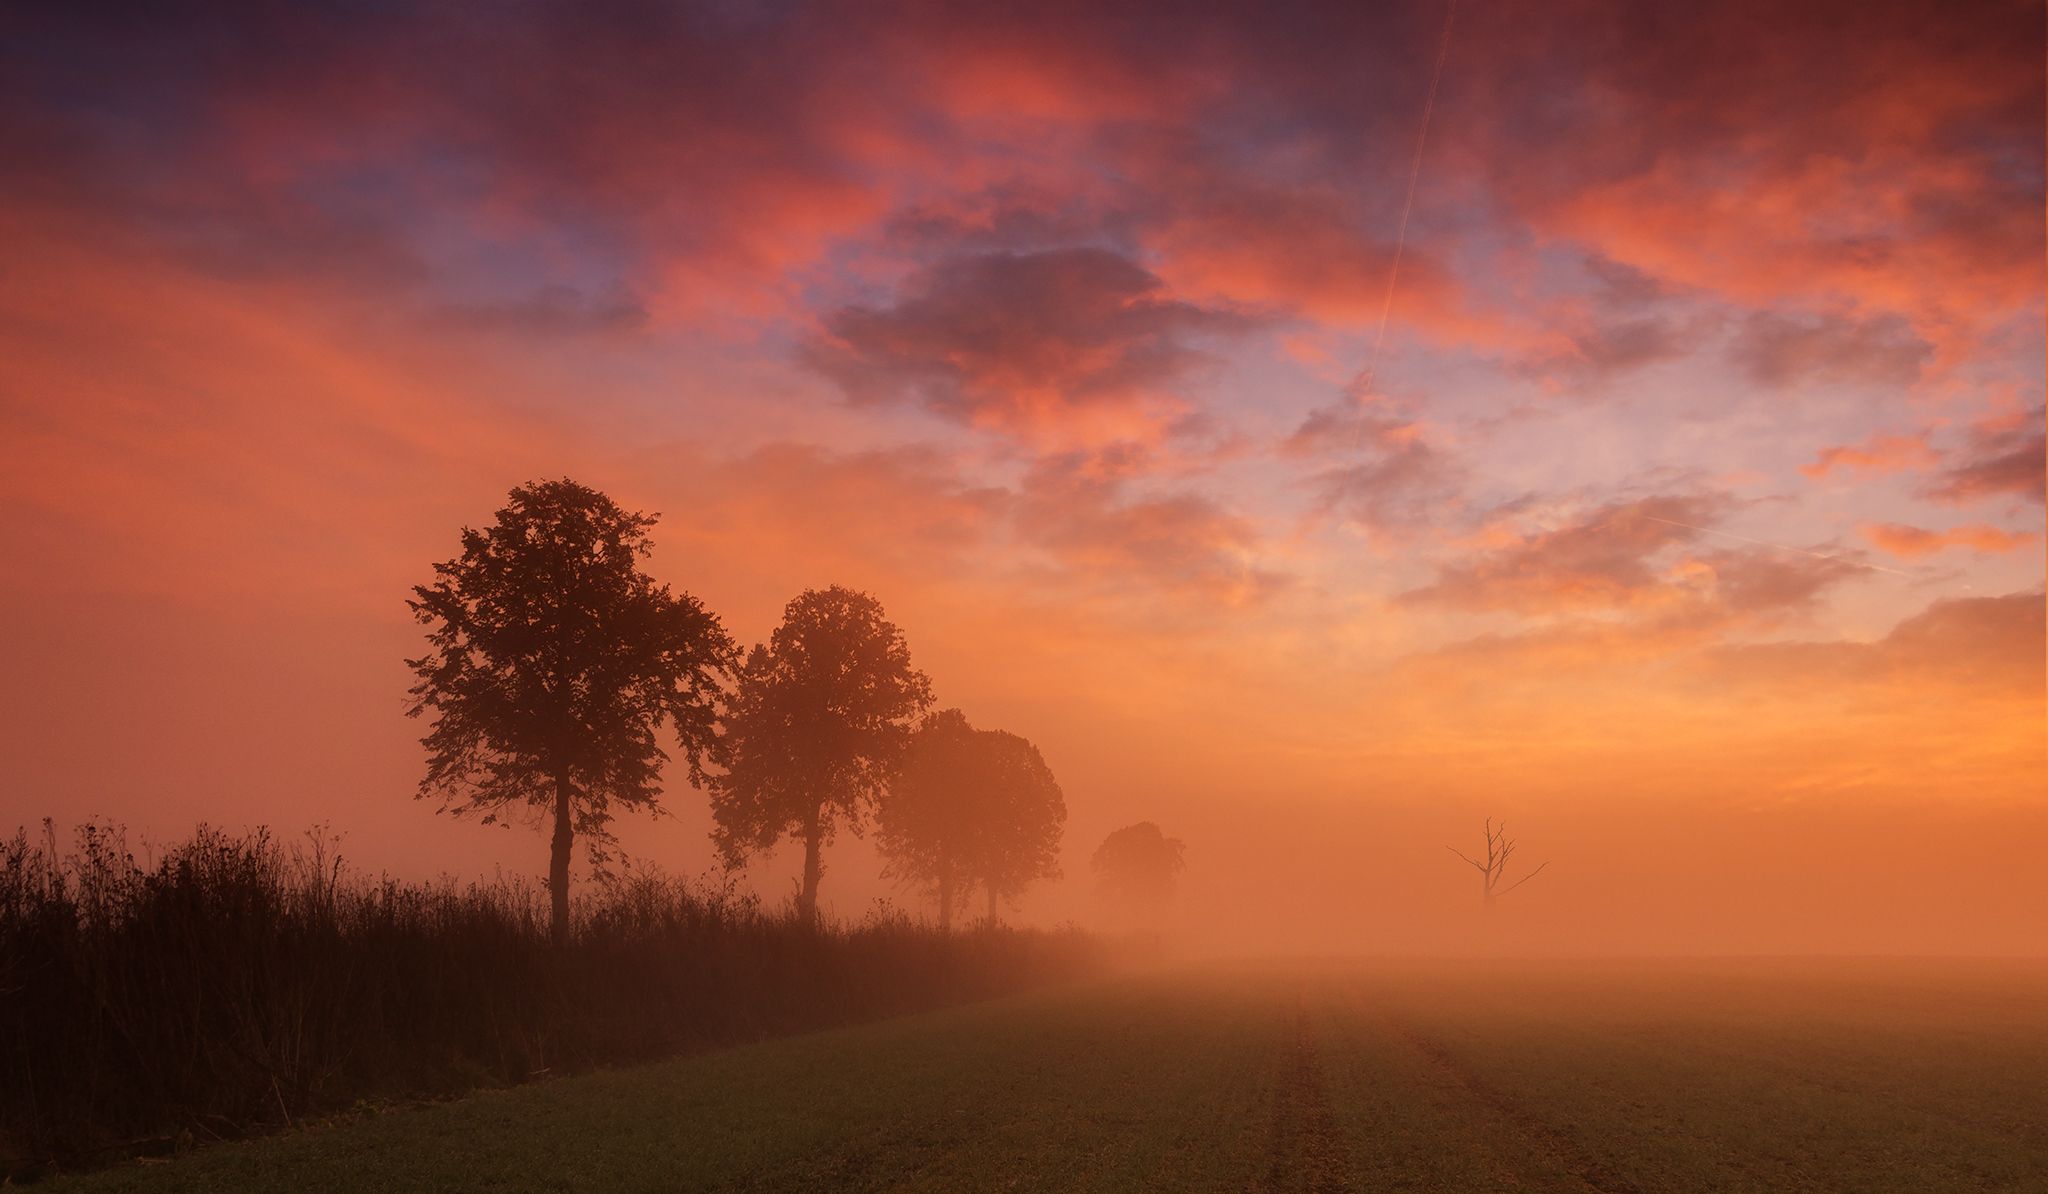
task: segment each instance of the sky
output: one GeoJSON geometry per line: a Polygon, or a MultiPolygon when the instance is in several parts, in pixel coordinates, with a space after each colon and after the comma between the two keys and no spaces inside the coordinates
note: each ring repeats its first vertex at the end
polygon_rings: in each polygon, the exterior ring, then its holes
{"type": "MultiPolygon", "coordinates": [[[[403,601],[519,483],[566,475],[660,517],[650,569],[757,643],[799,590],[844,583],[880,598],[946,705],[1038,743],[1067,794],[1065,872],[1013,913],[1035,924],[1099,918],[1086,858],[1110,829],[1149,818],[1188,843],[1181,934],[1219,949],[2048,952],[2048,710],[2043,709],[2044,19],[2040,4],[1615,0],[1112,5],[1045,3],[393,4],[50,6],[11,18],[0,64],[0,825],[113,818],[146,843],[212,825],[333,826],[360,871],[543,874],[544,835],[455,822],[412,798],[425,760],[403,698],[422,639],[403,601]],[[1487,817],[1505,818],[1540,877],[1482,918],[1469,854],[1487,817]]],[[[712,867],[704,798],[672,775],[665,819],[620,825],[629,852],[687,874],[712,867]]],[[[828,852],[823,901],[841,917],[919,902],[881,880],[867,843],[844,834],[828,852]]],[[[771,901],[787,894],[795,850],[745,877],[771,901]]]]}

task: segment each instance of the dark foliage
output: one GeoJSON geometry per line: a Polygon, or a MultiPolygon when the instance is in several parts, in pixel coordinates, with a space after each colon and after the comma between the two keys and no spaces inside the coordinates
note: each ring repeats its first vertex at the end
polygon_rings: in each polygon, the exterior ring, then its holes
{"type": "Polygon", "coordinates": [[[0,841],[0,1160],[13,1173],[79,1165],[283,1126],[371,1099],[430,1096],[572,1069],[926,1008],[1074,975],[1098,963],[1095,948],[1077,934],[990,932],[950,937],[889,915],[820,930],[731,892],[646,873],[615,878],[577,902],[570,942],[551,947],[546,892],[527,882],[408,884],[350,878],[320,833],[288,849],[262,831],[239,837],[205,829],[151,865],[137,864],[117,832],[88,825],[62,858],[51,834],[0,841]]]}
{"type": "Polygon", "coordinates": [[[661,771],[668,757],[657,736],[664,721],[672,726],[693,783],[701,785],[718,747],[717,704],[738,651],[718,620],[691,595],[673,593],[642,570],[656,516],[627,512],[601,493],[565,479],[521,485],[485,530],[464,529],[460,556],[435,566],[435,583],[416,587],[408,606],[429,632],[429,653],[408,663],[420,680],[410,691],[409,716],[433,713],[428,768],[419,791],[458,815],[481,813],[485,822],[534,811],[553,821],[550,889],[554,934],[567,934],[570,845],[580,835],[595,861],[603,862],[613,807],[659,809],[661,771]]]}
{"type": "Polygon", "coordinates": [[[995,921],[999,900],[1012,899],[1034,880],[1059,876],[1058,853],[1066,816],[1063,792],[1037,748],[1024,738],[1002,731],[975,729],[958,708],[927,715],[914,739],[906,763],[878,810],[878,844],[889,865],[884,875],[932,892],[938,899],[941,928],[950,927],[955,899],[978,887],[988,901],[988,920],[995,921]]]}
{"type": "Polygon", "coordinates": [[[900,770],[919,720],[932,702],[929,677],[912,667],[905,637],[872,596],[836,585],[822,590],[808,590],[791,600],[770,640],[749,652],[730,703],[723,754],[727,772],[709,777],[715,841],[730,866],[787,838],[803,841],[806,852],[798,913],[815,917],[823,851],[842,825],[857,834],[900,770]]]}

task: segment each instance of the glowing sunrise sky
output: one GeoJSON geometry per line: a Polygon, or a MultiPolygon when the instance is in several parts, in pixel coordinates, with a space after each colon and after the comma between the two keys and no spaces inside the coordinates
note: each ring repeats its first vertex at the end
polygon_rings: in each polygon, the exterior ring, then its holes
{"type": "MultiPolygon", "coordinates": [[[[161,838],[213,823],[336,826],[358,866],[408,873],[543,869],[542,835],[450,823],[414,801],[422,726],[399,715],[420,638],[402,599],[524,480],[567,475],[662,516],[652,568],[757,642],[800,588],[847,583],[882,599],[945,704],[1037,742],[1067,789],[1067,879],[1025,902],[1027,919],[1089,916],[1086,855],[1110,828],[1151,817],[1188,841],[1187,914],[1223,941],[1416,948],[1457,923],[1471,876],[1441,849],[1500,813],[1551,871],[1516,896],[1531,939],[1584,948],[2048,950],[2043,662],[2044,76],[2040,3],[1462,3],[1450,30],[1391,307],[1387,283],[1445,12],[1442,4],[1103,5],[1035,4],[210,4],[141,21],[118,7],[35,5],[0,42],[0,827],[105,814],[161,838]]],[[[672,820],[621,825],[627,847],[686,871],[709,865],[703,799],[671,777],[672,820]]],[[[863,845],[841,839],[823,893],[844,916],[887,894],[863,845]]],[[[786,858],[752,879],[779,899],[786,858]]]]}

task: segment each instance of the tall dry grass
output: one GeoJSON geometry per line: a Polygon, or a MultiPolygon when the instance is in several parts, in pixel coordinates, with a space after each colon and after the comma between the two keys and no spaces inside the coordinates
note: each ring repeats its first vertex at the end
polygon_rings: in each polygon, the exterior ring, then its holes
{"type": "Polygon", "coordinates": [[[608,880],[579,898],[572,944],[550,948],[546,892],[523,881],[408,883],[351,876],[320,832],[287,846],[262,830],[240,836],[206,828],[151,861],[137,861],[118,829],[87,824],[67,851],[46,831],[0,841],[0,1163],[16,1174],[265,1130],[371,1099],[435,1094],[969,1000],[1083,973],[1103,963],[1099,947],[1079,932],[982,931],[948,936],[895,914],[809,931],[791,914],[725,888],[645,872],[608,880]]]}

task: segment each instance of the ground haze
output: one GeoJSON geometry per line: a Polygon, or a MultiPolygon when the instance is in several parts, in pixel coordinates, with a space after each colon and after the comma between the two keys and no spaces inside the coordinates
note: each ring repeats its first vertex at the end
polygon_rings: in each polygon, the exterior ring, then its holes
{"type": "Polygon", "coordinates": [[[2032,1190],[2048,1170],[2047,968],[2038,963],[1877,961],[1371,962],[1328,960],[1206,966],[1082,984],[998,1001],[370,1116],[271,1141],[212,1149],[171,1164],[113,1170],[62,1188],[87,1190],[364,1189],[1049,1189],[1716,1191],[2032,1190]]]}

